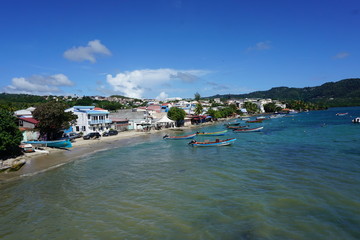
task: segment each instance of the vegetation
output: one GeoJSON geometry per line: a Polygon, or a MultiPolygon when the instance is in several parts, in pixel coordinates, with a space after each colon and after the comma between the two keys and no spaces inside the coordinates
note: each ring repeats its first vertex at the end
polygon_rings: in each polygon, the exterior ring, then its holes
{"type": "Polygon", "coordinates": [[[39,121],[38,126],[41,136],[46,136],[46,139],[51,140],[58,138],[61,130],[66,129],[70,127],[70,123],[78,118],[71,112],[64,112],[67,107],[65,103],[59,102],[48,102],[38,105],[33,114],[34,118],[39,121]]]}
{"type": "Polygon", "coordinates": [[[264,107],[265,112],[279,112],[283,109],[282,108],[278,106],[274,103],[267,103],[269,104],[265,104],[264,107]]]}
{"type": "Polygon", "coordinates": [[[244,104],[244,108],[246,108],[247,112],[251,114],[253,114],[259,112],[259,108],[258,107],[255,103],[249,102],[245,102],[244,104]]]}
{"type": "Polygon", "coordinates": [[[320,86],[312,87],[298,88],[280,87],[276,87],[266,91],[258,91],[247,94],[239,94],[215,95],[210,98],[233,98],[237,99],[244,98],[269,98],[284,101],[287,103],[295,100],[316,105],[315,108],[333,107],[356,106],[360,106],[360,78],[353,78],[351,79],[346,79],[336,82],[329,82],[324,84],[320,86]]]}
{"type": "Polygon", "coordinates": [[[195,101],[197,101],[197,103],[195,109],[195,113],[196,115],[200,115],[203,111],[203,107],[200,100],[201,98],[200,94],[198,93],[199,92],[195,93],[195,101]]]}
{"type": "Polygon", "coordinates": [[[176,122],[176,126],[182,126],[184,122],[184,119],[186,115],[186,112],[182,109],[175,107],[171,107],[167,114],[169,119],[170,119],[176,122]]]}
{"type": "Polygon", "coordinates": [[[216,119],[219,118],[224,118],[236,115],[237,114],[239,114],[238,110],[237,110],[235,105],[231,105],[226,107],[225,107],[218,110],[215,110],[211,108],[207,111],[207,114],[211,116],[216,119]]]}
{"type": "Polygon", "coordinates": [[[11,157],[15,157],[21,154],[21,150],[19,147],[20,144],[22,139],[22,135],[16,124],[16,119],[12,114],[12,113],[4,109],[0,109],[0,158],[1,160],[6,159],[11,157]]]}

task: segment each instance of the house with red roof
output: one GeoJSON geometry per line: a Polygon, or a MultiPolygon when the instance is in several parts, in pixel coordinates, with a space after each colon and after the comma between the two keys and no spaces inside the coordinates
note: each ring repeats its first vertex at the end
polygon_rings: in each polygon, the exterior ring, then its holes
{"type": "Polygon", "coordinates": [[[39,122],[39,121],[34,118],[24,117],[20,117],[18,118],[19,126],[20,127],[27,129],[32,129],[36,128],[36,127],[39,122]]]}

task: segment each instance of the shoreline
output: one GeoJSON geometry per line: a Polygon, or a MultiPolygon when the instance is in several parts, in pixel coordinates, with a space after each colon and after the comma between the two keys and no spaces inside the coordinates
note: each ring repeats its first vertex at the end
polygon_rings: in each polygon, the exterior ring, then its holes
{"type": "Polygon", "coordinates": [[[77,160],[100,151],[105,151],[109,149],[136,142],[140,138],[146,139],[145,138],[150,135],[166,133],[168,134],[172,134],[176,132],[189,130],[214,125],[226,121],[230,121],[235,118],[229,118],[213,122],[203,123],[199,125],[192,125],[184,127],[174,128],[165,128],[160,130],[140,131],[136,131],[136,130],[120,132],[116,135],[87,140],[80,138],[75,139],[72,143],[73,147],[69,149],[46,148],[48,153],[33,152],[31,153],[26,153],[14,159],[19,160],[25,160],[26,163],[17,171],[6,171],[0,173],[0,184],[7,182],[34,175],[50,170],[55,169],[63,165],[77,160]]]}

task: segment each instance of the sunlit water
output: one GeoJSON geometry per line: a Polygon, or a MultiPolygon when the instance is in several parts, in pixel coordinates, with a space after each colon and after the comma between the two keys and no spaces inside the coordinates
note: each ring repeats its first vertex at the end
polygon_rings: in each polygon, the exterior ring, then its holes
{"type": "MultiPolygon", "coordinates": [[[[189,140],[163,140],[159,133],[128,145],[96,153],[49,171],[0,185],[0,239],[328,239],[360,239],[360,125],[351,123],[352,117],[360,116],[360,108],[341,108],[297,114],[293,116],[268,120],[261,124],[265,128],[259,133],[228,133],[227,137],[236,137],[237,141],[231,146],[204,148],[193,148],[187,145],[189,140]],[[345,116],[336,116],[336,112],[350,112],[345,116]]],[[[225,129],[222,123],[201,129],[201,131],[217,131],[225,129]]]]}

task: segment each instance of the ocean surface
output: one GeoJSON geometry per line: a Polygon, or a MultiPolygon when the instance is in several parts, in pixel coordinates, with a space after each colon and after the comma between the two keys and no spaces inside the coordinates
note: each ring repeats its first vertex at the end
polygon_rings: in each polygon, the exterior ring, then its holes
{"type": "MultiPolygon", "coordinates": [[[[319,240],[360,239],[360,125],[351,123],[351,119],[360,115],[360,108],[334,108],[324,111],[315,111],[291,115],[282,118],[266,120],[261,124],[251,124],[255,126],[264,126],[263,132],[254,133],[231,133],[219,138],[236,137],[237,141],[230,146],[203,148],[194,148],[188,145],[189,140],[162,140],[162,133],[141,137],[120,146],[91,154],[54,169],[0,184],[0,239],[191,239],[315,239],[319,240]],[[347,116],[336,116],[336,112],[349,112],[347,116]]],[[[219,131],[224,129],[223,122],[212,126],[188,130],[178,134],[188,134],[195,131],[219,131]]],[[[204,140],[216,137],[196,137],[204,140]]]]}

